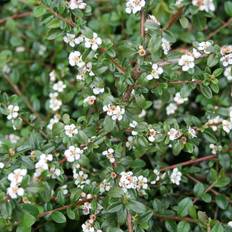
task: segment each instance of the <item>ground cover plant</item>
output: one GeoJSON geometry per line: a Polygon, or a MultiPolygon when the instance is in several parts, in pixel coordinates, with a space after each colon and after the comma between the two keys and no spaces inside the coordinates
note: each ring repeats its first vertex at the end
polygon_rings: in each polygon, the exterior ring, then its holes
{"type": "Polygon", "coordinates": [[[130,232],[161,231],[176,232],[200,231],[215,232],[232,231],[231,155],[232,149],[232,93],[231,89],[232,73],[232,1],[213,0],[18,0],[0,1],[0,144],[0,231],[28,232],[32,231],[45,232],[77,231],[90,232],[130,232]]]}

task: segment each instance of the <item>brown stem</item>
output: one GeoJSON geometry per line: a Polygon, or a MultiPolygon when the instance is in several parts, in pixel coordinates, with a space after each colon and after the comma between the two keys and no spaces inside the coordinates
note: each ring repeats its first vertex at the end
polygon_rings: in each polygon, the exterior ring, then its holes
{"type": "Polygon", "coordinates": [[[160,219],[166,221],[166,220],[181,221],[189,222],[193,223],[197,223],[197,221],[189,217],[181,217],[169,215],[166,215],[154,214],[154,216],[159,218],[160,219]]]}
{"type": "Polygon", "coordinates": [[[144,25],[145,21],[145,16],[143,8],[140,13],[140,35],[143,40],[145,33],[145,29],[144,25]]]}
{"type": "Polygon", "coordinates": [[[24,13],[19,13],[2,19],[0,19],[0,25],[5,23],[9,18],[14,19],[20,19],[31,15],[31,12],[22,12],[24,13]]]}
{"type": "Polygon", "coordinates": [[[68,25],[72,27],[74,27],[77,25],[71,20],[73,19],[68,19],[64,17],[45,4],[41,1],[39,1],[40,4],[44,6],[47,10],[49,12],[56,17],[64,22],[68,25]]]}
{"type": "Polygon", "coordinates": [[[18,86],[13,83],[8,77],[4,76],[3,78],[7,81],[13,90],[18,96],[22,97],[22,99],[28,108],[36,117],[37,118],[41,120],[42,120],[39,114],[37,113],[39,112],[36,112],[31,104],[27,98],[25,97],[24,96],[21,91],[18,87],[18,86]]]}
{"type": "Polygon", "coordinates": [[[196,159],[183,162],[173,165],[161,168],[160,170],[163,171],[171,170],[179,166],[186,166],[198,163],[209,160],[213,160],[217,159],[216,155],[211,155],[207,156],[196,159]]]}
{"type": "Polygon", "coordinates": [[[172,14],[170,18],[164,27],[163,30],[167,30],[171,28],[174,24],[181,16],[183,12],[184,8],[184,6],[180,7],[173,15],[172,14]]]}
{"type": "Polygon", "coordinates": [[[224,22],[222,26],[221,26],[211,33],[209,34],[208,39],[212,38],[212,37],[222,30],[224,28],[228,26],[232,23],[232,18],[231,18],[226,22],[224,22]]]}
{"type": "MultiPolygon", "coordinates": [[[[38,217],[39,218],[49,215],[57,211],[61,211],[72,207],[73,205],[74,204],[70,204],[66,205],[56,208],[52,210],[46,211],[39,214],[38,217]]],[[[82,205],[86,202],[90,202],[94,199],[92,198],[88,198],[90,199],[85,199],[77,201],[75,205],[78,206],[82,205]]]]}
{"type": "Polygon", "coordinates": [[[128,232],[133,232],[132,218],[131,214],[128,212],[127,215],[127,220],[128,232]]]}

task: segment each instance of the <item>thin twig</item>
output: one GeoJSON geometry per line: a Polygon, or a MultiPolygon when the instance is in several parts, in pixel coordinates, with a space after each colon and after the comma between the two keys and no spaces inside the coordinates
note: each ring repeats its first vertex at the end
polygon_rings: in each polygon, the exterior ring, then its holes
{"type": "Polygon", "coordinates": [[[70,208],[75,205],[78,206],[82,205],[86,202],[90,202],[95,198],[88,198],[90,199],[85,199],[77,201],[74,205],[72,204],[65,205],[54,209],[52,210],[47,211],[43,212],[38,215],[38,218],[44,217],[53,213],[57,211],[60,211],[70,208]]]}
{"type": "Polygon", "coordinates": [[[49,12],[53,15],[58,18],[64,22],[68,25],[72,27],[75,27],[76,26],[75,22],[73,22],[71,18],[68,19],[64,17],[45,4],[41,1],[39,1],[40,4],[44,6],[47,10],[49,12]]]}
{"type": "MultiPolygon", "coordinates": [[[[123,100],[124,102],[128,102],[131,96],[132,92],[134,89],[135,88],[137,79],[139,78],[141,73],[140,68],[137,63],[136,63],[133,68],[132,73],[132,77],[134,81],[134,83],[130,85],[128,85],[123,95],[123,100]]],[[[145,19],[145,13],[143,9],[140,14],[140,33],[141,39],[144,39],[145,31],[144,25],[145,19]]]]}
{"type": "Polygon", "coordinates": [[[181,16],[183,14],[184,6],[180,7],[173,15],[172,14],[170,18],[164,27],[163,30],[167,30],[171,28],[174,24],[181,16]]]}
{"type": "Polygon", "coordinates": [[[140,15],[140,35],[143,40],[145,33],[145,26],[144,28],[145,18],[144,9],[142,9],[140,15]]]}
{"type": "Polygon", "coordinates": [[[28,99],[23,95],[21,91],[16,84],[15,84],[10,80],[11,79],[5,76],[2,77],[9,83],[9,84],[13,90],[18,96],[22,97],[22,99],[28,108],[36,117],[37,119],[38,117],[41,121],[42,119],[38,112],[36,112],[28,99]]]}
{"type": "Polygon", "coordinates": [[[133,232],[132,218],[131,214],[130,213],[129,211],[127,214],[127,220],[128,232],[133,232]]]}
{"type": "Polygon", "coordinates": [[[161,168],[160,171],[164,171],[171,170],[179,166],[187,166],[202,162],[204,161],[213,160],[217,159],[216,155],[211,155],[203,157],[197,159],[191,160],[190,160],[176,164],[169,166],[161,168]]]}
{"type": "Polygon", "coordinates": [[[222,26],[221,26],[211,33],[209,34],[208,39],[212,38],[212,37],[222,30],[224,28],[228,26],[232,23],[232,18],[231,18],[226,22],[224,22],[222,26]]]}
{"type": "Polygon", "coordinates": [[[22,12],[24,13],[19,13],[2,19],[0,19],[0,25],[5,23],[9,18],[14,19],[20,19],[31,15],[31,12],[22,12]]]}
{"type": "Polygon", "coordinates": [[[169,220],[178,221],[183,221],[192,223],[196,223],[197,225],[197,221],[189,217],[181,217],[173,215],[164,215],[156,214],[155,212],[154,216],[160,219],[165,221],[169,220]]]}

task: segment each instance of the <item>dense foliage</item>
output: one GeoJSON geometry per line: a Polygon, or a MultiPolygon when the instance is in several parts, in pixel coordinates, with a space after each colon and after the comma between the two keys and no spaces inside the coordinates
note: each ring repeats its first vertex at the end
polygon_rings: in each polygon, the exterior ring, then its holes
{"type": "Polygon", "coordinates": [[[178,232],[199,231],[215,232],[232,231],[231,155],[232,149],[232,94],[231,90],[232,70],[232,1],[214,0],[13,0],[1,1],[0,16],[0,126],[0,231],[27,232],[31,231],[50,232],[68,231],[99,232],[129,232],[158,231],[178,232]]]}

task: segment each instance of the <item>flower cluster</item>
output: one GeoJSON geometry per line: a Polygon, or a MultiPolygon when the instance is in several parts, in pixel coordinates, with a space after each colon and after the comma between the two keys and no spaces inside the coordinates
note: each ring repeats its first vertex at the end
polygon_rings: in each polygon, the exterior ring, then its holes
{"type": "Polygon", "coordinates": [[[163,68],[159,66],[160,65],[154,63],[152,66],[152,70],[150,74],[146,76],[146,79],[149,80],[155,79],[159,79],[161,74],[163,73],[163,68]]]}
{"type": "Polygon", "coordinates": [[[141,175],[139,176],[138,177],[133,175],[133,172],[129,171],[130,172],[124,172],[120,173],[120,176],[119,185],[125,193],[126,192],[130,189],[134,189],[139,191],[140,190],[144,190],[148,189],[148,182],[147,178],[141,175]]]}
{"type": "Polygon", "coordinates": [[[145,0],[127,0],[126,5],[126,13],[131,14],[131,13],[135,14],[140,11],[141,11],[141,10],[145,5],[146,4],[145,0]]]}
{"type": "Polygon", "coordinates": [[[72,162],[77,161],[80,159],[82,154],[83,154],[83,150],[81,150],[81,149],[77,147],[72,145],[73,146],[69,146],[68,149],[65,150],[64,155],[68,162],[72,162]]]}
{"type": "Polygon", "coordinates": [[[48,162],[51,162],[53,160],[53,156],[50,154],[41,154],[38,161],[35,165],[35,170],[34,177],[37,178],[40,176],[41,176],[41,175],[44,171],[49,170],[48,162]]]}
{"type": "Polygon", "coordinates": [[[199,10],[208,12],[213,11],[215,11],[215,6],[213,0],[192,0],[192,3],[193,5],[198,7],[199,9],[199,10]]]}
{"type": "Polygon", "coordinates": [[[120,107],[120,106],[115,105],[111,104],[107,104],[109,105],[105,105],[103,108],[103,111],[108,113],[106,114],[111,117],[113,121],[118,120],[118,121],[122,120],[123,116],[125,112],[125,109],[120,107]]]}
{"type": "Polygon", "coordinates": [[[27,170],[25,169],[15,169],[13,172],[8,175],[8,179],[10,182],[10,187],[7,188],[7,193],[12,199],[16,199],[17,197],[25,195],[24,194],[24,189],[21,187],[20,186],[22,182],[24,177],[26,176],[27,172],[27,170]]]}

